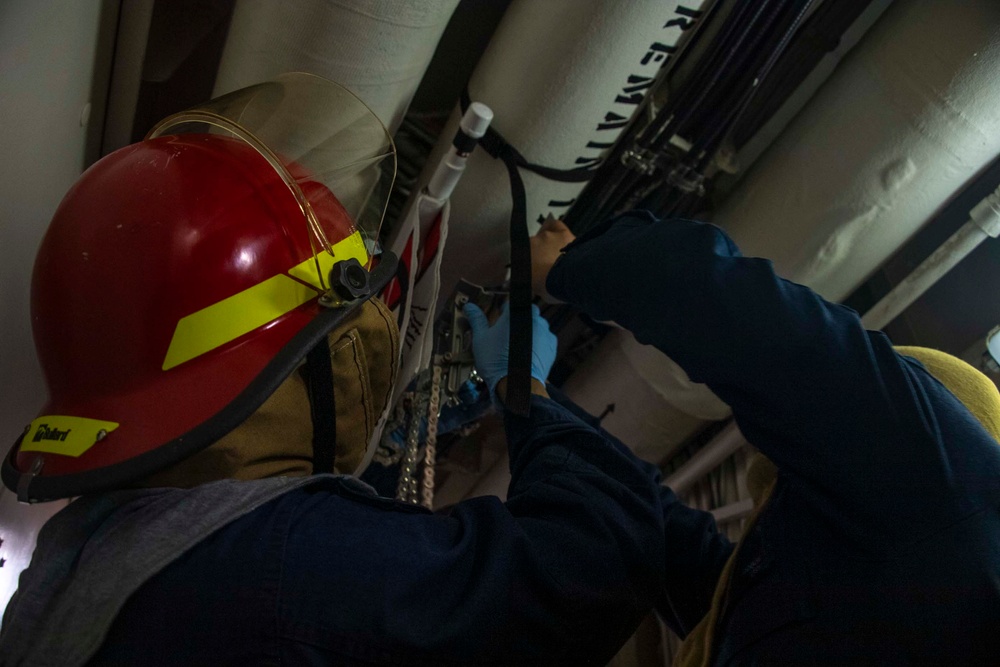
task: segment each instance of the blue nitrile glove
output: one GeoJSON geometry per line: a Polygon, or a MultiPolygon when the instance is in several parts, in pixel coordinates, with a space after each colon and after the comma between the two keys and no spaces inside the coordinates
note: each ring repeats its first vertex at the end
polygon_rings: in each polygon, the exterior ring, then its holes
{"type": "MultiPolygon", "coordinates": [[[[469,321],[473,335],[473,353],[477,370],[488,384],[491,396],[495,395],[495,388],[499,381],[508,375],[509,339],[509,328],[510,324],[509,303],[504,304],[501,315],[491,327],[483,311],[474,304],[468,303],[463,306],[463,311],[469,321]]],[[[557,339],[551,332],[547,322],[541,315],[537,306],[532,305],[533,333],[531,375],[544,384],[555,360],[557,348],[557,339]]]]}

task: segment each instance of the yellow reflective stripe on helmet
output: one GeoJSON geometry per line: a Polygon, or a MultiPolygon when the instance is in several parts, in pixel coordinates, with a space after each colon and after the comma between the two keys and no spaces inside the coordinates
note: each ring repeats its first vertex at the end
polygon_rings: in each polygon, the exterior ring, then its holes
{"type": "Polygon", "coordinates": [[[31,451],[64,455],[72,457],[78,457],[111,432],[118,428],[119,423],[73,416],[49,415],[36,418],[31,424],[21,442],[19,450],[23,452],[31,451]]]}
{"type": "MultiPolygon", "coordinates": [[[[320,282],[316,272],[316,261],[312,257],[290,269],[288,275],[279,274],[183,318],[178,322],[161,369],[167,370],[225,344],[270,322],[319,296],[320,282]]],[[[325,274],[338,261],[356,257],[362,264],[367,262],[367,252],[361,234],[356,232],[333,246],[335,257],[323,251],[319,255],[320,268],[325,274]]]]}
{"type": "MultiPolygon", "coordinates": [[[[317,256],[324,279],[328,276],[330,270],[336,262],[356,258],[364,266],[368,260],[368,254],[362,237],[359,232],[355,233],[339,242],[333,246],[335,256],[322,252],[317,256]]],[[[312,258],[290,269],[288,273],[295,278],[314,286],[318,289],[322,289],[316,269],[316,263],[312,258]]]]}

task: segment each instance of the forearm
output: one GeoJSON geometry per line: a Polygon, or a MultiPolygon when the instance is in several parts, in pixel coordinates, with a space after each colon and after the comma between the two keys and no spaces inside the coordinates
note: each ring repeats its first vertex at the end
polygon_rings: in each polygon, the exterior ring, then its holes
{"type": "Polygon", "coordinates": [[[636,457],[626,445],[601,427],[599,419],[582,409],[554,386],[550,391],[551,397],[575,417],[596,430],[622,453],[631,458],[650,480],[658,486],[664,534],[663,585],[656,598],[655,607],[661,619],[683,639],[708,611],[719,576],[734,547],[728,538],[720,532],[711,513],[685,506],[670,488],[663,486],[659,468],[636,457]]]}
{"type": "Polygon", "coordinates": [[[898,356],[882,333],[864,331],[856,312],[827,302],[806,287],[780,279],[766,260],[741,257],[733,243],[717,228],[687,221],[651,222],[649,218],[633,218],[611,225],[602,235],[577,241],[554,266],[547,281],[549,291],[599,320],[613,320],[631,330],[640,341],[655,346],[678,362],[695,382],[703,382],[732,407],[742,432],[786,473],[808,480],[820,498],[838,497],[848,507],[884,520],[908,512],[919,515],[913,495],[944,494],[952,483],[941,427],[953,424],[962,411],[953,399],[930,390],[931,379],[898,356]],[[919,476],[901,477],[898,466],[904,458],[919,476]],[[878,485],[885,492],[876,503],[869,492],[878,485]]]}
{"type": "Polygon", "coordinates": [[[512,476],[506,505],[511,514],[538,537],[538,554],[551,564],[550,573],[562,589],[584,593],[577,601],[581,609],[593,604],[590,615],[605,615],[605,623],[611,622],[612,609],[640,615],[649,612],[663,573],[663,536],[660,488],[629,452],[625,453],[553,401],[535,397],[532,401],[531,417],[505,415],[512,476]]]}
{"type": "Polygon", "coordinates": [[[655,346],[681,364],[694,381],[712,384],[738,401],[742,393],[759,394],[761,377],[801,375],[789,362],[790,350],[812,355],[813,370],[831,371],[833,378],[851,375],[851,370],[838,372],[834,358],[856,354],[860,346],[866,359],[869,351],[855,313],[824,301],[809,289],[780,279],[766,260],[742,257],[734,244],[715,226],[687,221],[658,221],[638,216],[624,218],[596,237],[579,239],[552,268],[547,281],[549,291],[556,297],[569,302],[599,321],[613,320],[631,331],[641,342],[655,346]]]}

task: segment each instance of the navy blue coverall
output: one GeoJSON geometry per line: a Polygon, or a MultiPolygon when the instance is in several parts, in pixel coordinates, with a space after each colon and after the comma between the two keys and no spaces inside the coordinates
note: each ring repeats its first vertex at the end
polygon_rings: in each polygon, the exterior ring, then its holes
{"type": "MultiPolygon", "coordinates": [[[[705,383],[731,407],[742,433],[781,470],[774,491],[749,535],[744,537],[724,603],[713,656],[715,664],[871,663],[1000,664],[1000,446],[962,404],[915,360],[897,354],[884,333],[865,331],[855,311],[825,301],[809,289],[776,277],[769,260],[744,258],[721,229],[689,221],[657,222],[646,214],[628,214],[575,241],[549,274],[548,291],[600,320],[614,320],[679,363],[694,381],[705,383]]],[[[690,523],[666,523],[667,554],[700,544],[683,531],[690,523]]],[[[682,635],[707,608],[671,616],[669,606],[659,610],[682,635]]],[[[683,577],[683,564],[673,560],[671,577],[683,577]]],[[[667,597],[689,595],[691,591],[670,588],[667,597]]],[[[725,547],[707,539],[708,552],[725,547]]]]}
{"type": "MultiPolygon", "coordinates": [[[[705,382],[732,406],[742,431],[782,469],[776,489],[744,546],[726,599],[715,663],[736,664],[846,660],[881,663],[944,659],[953,664],[1000,652],[1000,450],[964,407],[916,362],[897,356],[883,335],[864,331],[856,315],[774,275],[768,261],[741,258],[729,239],[713,226],[679,221],[655,223],[644,214],[613,221],[574,243],[549,275],[549,291],[601,320],[615,320],[677,360],[696,381],[705,382]]],[[[330,481],[286,494],[218,531],[145,584],[123,609],[94,664],[128,663],[366,664],[604,664],[654,605],[683,637],[706,613],[723,564],[734,550],[707,515],[681,506],[652,469],[558,401],[533,396],[530,419],[506,415],[512,477],[507,503],[486,497],[459,503],[448,516],[435,516],[390,501],[365,497],[330,481]]]]}

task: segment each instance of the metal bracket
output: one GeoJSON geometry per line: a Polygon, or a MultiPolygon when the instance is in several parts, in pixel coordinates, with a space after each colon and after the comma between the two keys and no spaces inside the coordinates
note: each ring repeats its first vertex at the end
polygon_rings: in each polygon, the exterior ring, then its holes
{"type": "Polygon", "coordinates": [[[704,184],[705,180],[705,176],[696,172],[688,165],[679,165],[672,170],[667,175],[666,182],[670,185],[685,193],[695,193],[701,196],[705,194],[704,184]]]}
{"type": "Polygon", "coordinates": [[[32,481],[42,470],[44,463],[44,458],[41,456],[36,456],[29,470],[21,475],[18,481],[17,488],[17,498],[20,503],[33,503],[36,501],[29,497],[30,486],[32,481]]]}
{"type": "Polygon", "coordinates": [[[454,405],[462,385],[469,380],[478,381],[479,377],[475,370],[472,348],[472,334],[471,327],[462,309],[466,303],[474,303],[488,314],[498,308],[508,294],[498,291],[490,291],[462,279],[435,325],[435,335],[434,354],[436,363],[441,363],[444,376],[442,389],[448,402],[454,405]]]}
{"type": "Polygon", "coordinates": [[[655,153],[647,149],[635,147],[625,150],[622,154],[620,159],[623,165],[630,169],[645,175],[651,175],[656,172],[657,164],[657,157],[655,153]]]}

